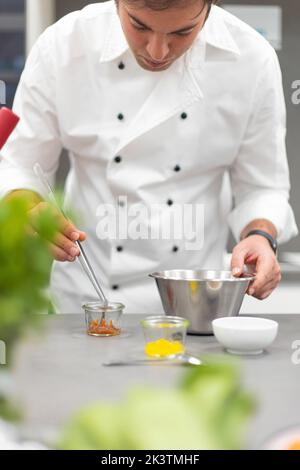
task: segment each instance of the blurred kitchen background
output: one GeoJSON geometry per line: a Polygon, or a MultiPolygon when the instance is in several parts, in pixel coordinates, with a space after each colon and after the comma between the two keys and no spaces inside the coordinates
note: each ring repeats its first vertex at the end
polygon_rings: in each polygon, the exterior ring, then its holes
{"type": "MultiPolygon", "coordinates": [[[[300,19],[300,0],[230,0],[220,2],[220,4],[254,27],[270,41],[277,51],[283,72],[283,80],[288,113],[287,140],[287,145],[292,187],[291,202],[296,215],[297,223],[300,228],[300,195],[300,186],[298,182],[300,178],[300,134],[299,130],[300,118],[300,105],[292,104],[293,84],[296,80],[300,80],[300,55],[299,51],[300,35],[299,23],[300,19]]],[[[69,12],[82,8],[88,4],[98,2],[86,0],[0,0],[0,79],[6,83],[6,105],[12,105],[14,95],[26,57],[32,45],[45,28],[69,12]]],[[[242,311],[248,313],[300,313],[300,235],[281,247],[279,253],[283,276],[280,287],[267,299],[262,302],[247,296],[242,307],[242,311]]],[[[66,152],[62,156],[60,169],[57,178],[62,183],[68,170],[68,160],[66,152]]],[[[230,251],[233,242],[229,239],[228,246],[230,251]]]]}

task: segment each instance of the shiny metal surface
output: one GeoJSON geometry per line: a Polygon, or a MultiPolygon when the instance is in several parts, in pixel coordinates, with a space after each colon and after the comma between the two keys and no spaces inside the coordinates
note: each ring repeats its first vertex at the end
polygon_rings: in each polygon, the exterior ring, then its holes
{"type": "Polygon", "coordinates": [[[113,361],[105,362],[101,365],[108,367],[113,366],[120,366],[157,365],[192,365],[197,366],[202,365],[202,361],[198,357],[192,356],[188,354],[183,354],[179,355],[170,356],[165,358],[149,359],[145,358],[113,361]]]}
{"type": "Polygon", "coordinates": [[[212,321],[217,318],[238,315],[247,289],[251,281],[255,278],[255,274],[245,273],[239,278],[233,277],[230,271],[212,270],[169,270],[151,273],[149,276],[155,279],[159,292],[165,313],[168,315],[185,317],[191,323],[188,329],[188,333],[193,334],[213,334],[212,327],[212,321]]]}

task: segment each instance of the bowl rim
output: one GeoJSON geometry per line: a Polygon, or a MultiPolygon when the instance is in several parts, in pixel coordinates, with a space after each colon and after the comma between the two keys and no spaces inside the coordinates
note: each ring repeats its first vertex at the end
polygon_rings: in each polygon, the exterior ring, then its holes
{"type": "Polygon", "coordinates": [[[278,328],[278,323],[274,320],[266,318],[255,317],[243,315],[240,315],[232,317],[225,317],[217,318],[212,321],[212,327],[220,328],[224,330],[233,331],[233,330],[240,331],[254,332],[257,331],[264,331],[273,329],[278,328]],[[242,322],[249,319],[258,322],[254,325],[250,325],[246,328],[238,324],[239,321],[242,322]],[[238,323],[234,325],[235,321],[238,323]]]}
{"type": "Polygon", "coordinates": [[[89,302],[84,302],[81,306],[83,310],[92,312],[96,312],[100,310],[106,310],[107,312],[108,313],[119,312],[125,309],[125,305],[119,302],[108,302],[108,306],[106,307],[103,306],[100,301],[91,301],[89,302]],[[108,308],[111,307],[113,308],[108,308]]]}
{"type": "Polygon", "coordinates": [[[175,320],[174,324],[172,324],[171,328],[183,328],[181,327],[187,328],[190,324],[189,320],[183,317],[178,316],[162,315],[151,315],[153,316],[148,316],[144,318],[140,321],[140,324],[145,328],[155,328],[155,322],[152,326],[150,323],[152,321],[157,321],[157,322],[161,321],[161,323],[168,323],[169,320],[171,322],[170,323],[175,320]],[[178,323],[175,322],[178,321],[178,323]]]}
{"type": "Polygon", "coordinates": [[[230,270],[198,270],[176,269],[171,269],[173,270],[157,271],[152,273],[147,276],[157,279],[167,280],[184,281],[188,282],[192,281],[201,283],[202,282],[248,282],[254,280],[256,277],[256,273],[252,273],[244,272],[242,273],[241,277],[233,277],[226,279],[220,277],[212,278],[214,279],[208,277],[201,279],[193,277],[187,278],[186,279],[178,278],[178,276],[167,275],[163,274],[167,272],[186,271],[195,271],[199,273],[203,273],[213,271],[220,273],[228,273],[232,274],[230,270]]]}

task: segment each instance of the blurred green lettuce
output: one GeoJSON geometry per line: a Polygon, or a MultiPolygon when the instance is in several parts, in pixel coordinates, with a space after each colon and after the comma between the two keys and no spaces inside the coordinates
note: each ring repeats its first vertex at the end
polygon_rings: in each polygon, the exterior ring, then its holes
{"type": "Polygon", "coordinates": [[[10,366],[11,355],[15,344],[25,331],[39,323],[41,317],[36,314],[47,311],[49,304],[47,292],[52,262],[47,240],[52,240],[57,229],[57,222],[52,210],[43,210],[35,219],[36,229],[41,236],[35,235],[31,229],[27,198],[20,197],[0,201],[0,336],[0,340],[5,341],[7,354],[7,362],[10,366]]]}
{"type": "Polygon", "coordinates": [[[68,450],[76,449],[93,450],[187,450],[242,449],[245,445],[244,439],[247,423],[254,410],[254,400],[240,386],[240,372],[236,365],[224,362],[212,363],[208,360],[204,366],[190,367],[181,383],[174,389],[136,388],[131,391],[122,402],[114,404],[101,402],[92,404],[78,413],[67,426],[61,439],[59,447],[68,450]]]}

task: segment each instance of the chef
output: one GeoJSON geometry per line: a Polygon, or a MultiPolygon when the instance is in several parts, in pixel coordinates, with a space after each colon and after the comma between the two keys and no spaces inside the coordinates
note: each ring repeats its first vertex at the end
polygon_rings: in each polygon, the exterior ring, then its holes
{"type": "Polygon", "coordinates": [[[68,15],[44,32],[31,51],[16,94],[14,110],[22,119],[2,154],[0,169],[0,188],[2,197],[11,198],[24,194],[31,195],[29,209],[32,216],[46,206],[44,190],[33,171],[34,163],[39,162],[49,180],[53,183],[63,147],[70,155],[70,168],[65,189],[65,206],[73,208],[79,217],[77,223],[61,219],[61,229],[51,247],[55,260],[50,286],[59,312],[80,312],[83,301],[98,299],[77,260],[79,253],[74,241],[81,240],[109,299],[124,302],[128,312],[161,312],[162,308],[155,285],[148,273],[165,269],[222,269],[229,229],[236,241],[231,260],[231,270],[238,277],[246,263],[257,271],[257,277],[247,293],[263,300],[275,289],[280,279],[280,269],[276,257],[277,243],[286,242],[298,233],[289,199],[289,177],[285,146],[285,108],[280,70],[276,53],[265,39],[244,23],[208,0],[120,0],[95,4],[68,15]]]}

